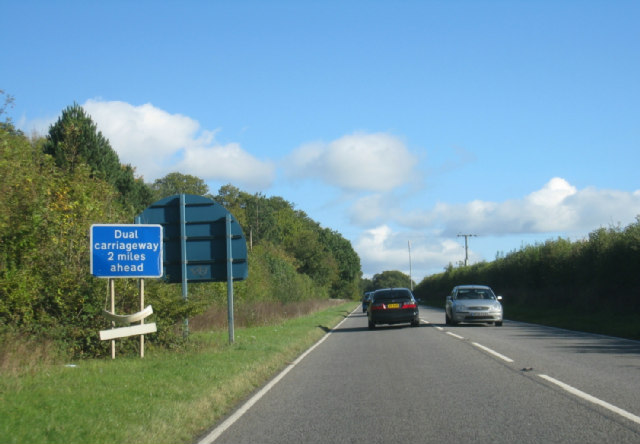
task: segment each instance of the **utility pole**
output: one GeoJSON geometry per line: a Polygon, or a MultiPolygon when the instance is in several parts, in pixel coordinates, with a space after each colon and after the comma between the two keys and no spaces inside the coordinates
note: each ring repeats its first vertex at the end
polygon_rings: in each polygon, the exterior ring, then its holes
{"type": "Polygon", "coordinates": [[[464,237],[465,239],[465,260],[464,262],[465,268],[468,264],[468,238],[471,237],[477,237],[477,235],[473,234],[459,234],[456,236],[460,237],[464,237]]]}
{"type": "Polygon", "coordinates": [[[412,271],[411,260],[411,243],[412,242],[408,241],[409,262],[409,272],[410,286],[410,290],[413,291],[412,271]]]}

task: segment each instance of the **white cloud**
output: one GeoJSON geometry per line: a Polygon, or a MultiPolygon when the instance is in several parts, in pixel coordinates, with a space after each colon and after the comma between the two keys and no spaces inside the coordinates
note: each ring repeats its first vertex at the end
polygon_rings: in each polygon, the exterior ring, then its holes
{"type": "Polygon", "coordinates": [[[394,201],[389,198],[389,194],[376,193],[359,198],[354,202],[349,210],[350,221],[356,225],[361,226],[371,226],[386,220],[388,220],[390,214],[397,210],[394,201]]]}
{"type": "Polygon", "coordinates": [[[274,168],[271,164],[260,161],[246,152],[235,142],[224,146],[196,147],[185,151],[184,158],[176,167],[178,171],[189,171],[196,176],[209,179],[227,180],[235,184],[242,183],[253,189],[264,189],[270,185],[274,175],[274,168]]]}
{"type": "Polygon", "coordinates": [[[37,136],[46,137],[51,126],[58,120],[59,116],[37,118],[35,119],[27,119],[26,116],[22,116],[16,123],[17,127],[22,129],[28,136],[37,136]]]}
{"type": "Polygon", "coordinates": [[[178,114],[171,114],[150,104],[134,106],[124,102],[110,101],[88,100],[83,107],[97,125],[99,131],[108,139],[123,163],[129,163],[149,182],[176,171],[197,176],[207,181],[231,182],[236,185],[254,190],[264,189],[271,184],[275,176],[275,167],[272,162],[259,160],[244,150],[236,142],[225,145],[218,144],[215,140],[216,131],[202,130],[198,122],[192,118],[178,114]]]}
{"type": "Polygon", "coordinates": [[[630,192],[590,188],[578,189],[563,178],[551,178],[542,188],[519,199],[496,202],[476,200],[461,204],[438,203],[432,209],[418,212],[398,210],[400,202],[389,203],[389,195],[377,194],[360,199],[353,206],[351,212],[359,215],[358,223],[376,227],[364,231],[354,243],[354,247],[360,256],[364,275],[368,277],[386,270],[397,270],[409,274],[407,241],[411,241],[412,271],[414,281],[419,282],[425,276],[442,271],[449,263],[457,264],[464,259],[464,244],[457,235],[463,233],[480,235],[469,247],[469,262],[473,263],[479,260],[492,260],[496,251],[504,250],[502,239],[510,239],[509,245],[516,242],[542,241],[551,237],[579,238],[602,226],[620,225],[625,226],[635,221],[635,217],[640,214],[640,190],[630,192]],[[478,245],[495,249],[485,256],[473,250],[478,245]]]}
{"type": "Polygon", "coordinates": [[[575,187],[571,185],[564,179],[556,177],[551,179],[542,189],[531,193],[525,199],[534,205],[551,208],[560,204],[568,197],[577,193],[577,191],[575,187]]]}
{"type": "Polygon", "coordinates": [[[441,229],[443,235],[452,236],[461,232],[485,235],[502,235],[520,233],[544,233],[561,232],[574,233],[592,230],[600,226],[621,223],[631,223],[640,211],[640,191],[630,192],[590,189],[579,190],[561,178],[553,178],[539,190],[533,192],[521,199],[496,202],[478,200],[458,205],[443,203],[437,204],[432,210],[410,213],[406,217],[401,215],[396,221],[401,224],[415,228],[422,226],[441,229]]]}
{"type": "Polygon", "coordinates": [[[592,187],[588,187],[567,198],[566,205],[573,209],[579,227],[584,227],[590,230],[603,226],[617,225],[620,224],[624,226],[634,221],[635,217],[640,214],[640,190],[629,192],[614,190],[599,190],[592,187]]]}
{"type": "Polygon", "coordinates": [[[344,136],[327,144],[317,142],[301,146],[286,159],[285,164],[289,177],[296,178],[317,178],[328,184],[350,191],[389,191],[408,183],[413,176],[413,170],[418,161],[399,138],[386,133],[364,134],[359,133],[344,136]]]}
{"type": "Polygon", "coordinates": [[[448,263],[457,263],[465,252],[459,243],[454,240],[427,236],[423,233],[402,231],[395,233],[389,225],[382,225],[364,231],[354,244],[355,249],[361,257],[364,276],[370,278],[375,274],[390,270],[397,270],[411,276],[415,282],[419,282],[424,276],[443,269],[448,263]],[[409,244],[411,240],[411,250],[409,254],[409,244]]]}

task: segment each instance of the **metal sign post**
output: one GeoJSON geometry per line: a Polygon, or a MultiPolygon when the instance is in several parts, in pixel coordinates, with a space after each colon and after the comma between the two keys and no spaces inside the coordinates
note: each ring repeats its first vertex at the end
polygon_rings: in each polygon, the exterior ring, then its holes
{"type": "MultiPolygon", "coordinates": [[[[188,296],[187,264],[187,247],[186,224],[186,214],[185,195],[180,193],[180,248],[181,254],[180,258],[181,270],[182,296],[185,301],[187,300],[188,296]]],[[[185,316],[183,323],[183,337],[188,337],[189,329],[188,318],[185,316]]]]}
{"type": "MultiPolygon", "coordinates": [[[[214,201],[203,196],[180,194],[161,199],[148,207],[135,219],[138,224],[161,224],[164,230],[164,254],[162,262],[165,280],[169,283],[181,283],[183,299],[188,297],[187,285],[193,282],[227,282],[228,290],[228,311],[230,342],[234,342],[233,331],[233,280],[245,280],[248,276],[247,245],[240,224],[226,209],[214,201]]],[[[185,334],[188,334],[188,320],[185,320],[185,334]]]]}
{"type": "Polygon", "coordinates": [[[228,310],[229,341],[229,343],[234,343],[234,330],[233,295],[233,277],[232,273],[233,263],[232,244],[231,221],[231,215],[228,213],[225,218],[226,234],[227,267],[227,288],[228,310]]]}

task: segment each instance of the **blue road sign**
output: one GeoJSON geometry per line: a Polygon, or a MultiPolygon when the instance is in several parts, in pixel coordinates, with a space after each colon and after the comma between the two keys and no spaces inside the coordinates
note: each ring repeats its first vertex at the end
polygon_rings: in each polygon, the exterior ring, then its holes
{"type": "Polygon", "coordinates": [[[90,240],[91,246],[91,274],[97,277],[112,278],[146,278],[161,277],[163,273],[162,264],[163,251],[162,226],[157,224],[152,225],[130,224],[121,225],[109,224],[93,224],[91,228],[90,240]]]}

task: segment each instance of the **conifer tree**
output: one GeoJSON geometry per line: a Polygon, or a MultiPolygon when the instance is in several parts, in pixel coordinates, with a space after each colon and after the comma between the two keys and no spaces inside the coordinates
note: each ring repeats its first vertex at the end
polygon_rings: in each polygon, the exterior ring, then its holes
{"type": "Polygon", "coordinates": [[[44,152],[52,156],[59,167],[72,173],[78,164],[86,164],[90,167],[93,176],[104,180],[111,184],[120,192],[123,203],[134,211],[139,211],[145,208],[152,200],[152,193],[148,186],[140,179],[134,176],[134,168],[129,165],[122,165],[117,154],[108,141],[97,128],[97,126],[80,105],[75,103],[65,109],[57,122],[50,127],[48,136],[43,148],[44,152]]]}

